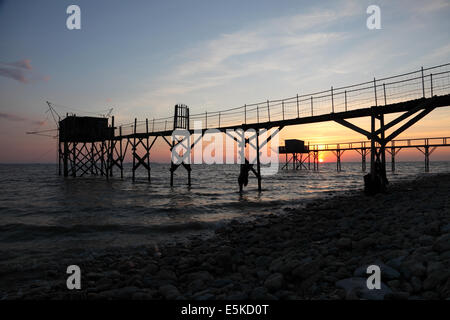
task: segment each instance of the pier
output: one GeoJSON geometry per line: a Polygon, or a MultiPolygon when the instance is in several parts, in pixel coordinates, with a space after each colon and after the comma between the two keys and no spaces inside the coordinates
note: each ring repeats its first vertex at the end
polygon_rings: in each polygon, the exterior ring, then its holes
{"type": "MultiPolygon", "coordinates": [[[[65,119],[59,119],[58,151],[59,173],[74,177],[89,174],[105,175],[107,179],[113,175],[115,168],[123,178],[123,165],[125,156],[129,150],[132,156],[132,176],[134,180],[137,169],[146,170],[148,181],[151,181],[151,159],[152,149],[157,139],[163,139],[171,150],[180,143],[190,146],[189,151],[202,139],[209,129],[214,129],[227,135],[237,142],[242,150],[252,148],[256,150],[256,167],[246,158],[241,164],[241,170],[238,181],[241,192],[245,185],[250,171],[256,176],[259,190],[262,182],[260,156],[260,149],[264,146],[284,128],[289,126],[333,121],[366,137],[367,141],[352,143],[341,143],[334,145],[325,145],[325,150],[316,145],[308,147],[308,153],[296,153],[292,160],[296,168],[305,168],[307,160],[310,169],[312,160],[315,171],[319,169],[318,156],[320,152],[329,151],[334,152],[337,158],[337,171],[341,170],[341,156],[347,149],[361,153],[362,171],[366,171],[366,157],[370,156],[370,171],[364,178],[366,192],[371,193],[386,191],[386,151],[391,155],[392,170],[395,170],[395,156],[402,148],[416,148],[425,154],[425,171],[429,171],[429,157],[436,147],[448,146],[448,138],[432,138],[401,140],[394,140],[402,133],[437,108],[450,106],[450,63],[406,73],[342,87],[332,87],[323,91],[307,94],[300,94],[284,99],[263,101],[225,110],[192,114],[186,105],[176,105],[174,115],[166,118],[138,120],[127,124],[115,125],[113,116],[110,123],[97,119],[99,130],[83,136],[83,129],[72,135],[68,135],[63,123],[77,123],[75,115],[67,115],[65,119]],[[174,129],[182,129],[192,134],[199,133],[198,137],[188,140],[175,141],[171,138],[174,129]],[[348,121],[356,118],[370,118],[370,128],[363,128],[348,121]],[[244,134],[232,135],[229,130],[243,132],[252,128],[256,134],[248,139],[244,134]],[[400,114],[387,123],[384,117],[388,114],[400,114]],[[271,131],[266,138],[261,138],[261,130],[271,131]],[[201,123],[200,127],[194,128],[193,123],[201,123]]],[[[172,159],[170,167],[170,185],[173,186],[175,172],[182,165],[188,172],[188,185],[191,185],[191,167],[189,163],[175,164],[172,159]]]]}
{"type": "MultiPolygon", "coordinates": [[[[306,145],[304,152],[290,152],[283,146],[280,147],[280,154],[286,154],[286,162],[280,169],[289,169],[291,164],[293,170],[311,169],[311,159],[313,162],[313,166],[312,170],[319,171],[319,163],[318,158],[320,152],[331,152],[335,155],[336,161],[336,171],[340,172],[342,170],[341,165],[341,158],[345,151],[356,151],[361,157],[362,172],[366,172],[366,157],[370,150],[370,141],[360,141],[358,142],[350,142],[331,144],[322,144],[306,145]]],[[[396,156],[401,150],[410,148],[419,150],[424,156],[424,171],[429,173],[430,167],[430,155],[439,147],[450,147],[450,137],[435,137],[433,138],[426,138],[404,139],[393,140],[388,142],[385,147],[385,151],[389,153],[391,157],[391,171],[395,173],[396,167],[396,156]]],[[[380,144],[375,147],[379,148],[380,144]]]]}

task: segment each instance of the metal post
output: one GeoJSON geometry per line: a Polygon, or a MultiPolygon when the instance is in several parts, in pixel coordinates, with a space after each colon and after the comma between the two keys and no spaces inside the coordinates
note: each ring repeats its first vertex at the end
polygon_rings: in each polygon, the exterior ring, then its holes
{"type": "Polygon", "coordinates": [[[384,105],[387,105],[386,92],[385,87],[385,83],[383,83],[383,87],[384,97],[384,105]]]}
{"type": "MultiPolygon", "coordinates": [[[[94,148],[94,142],[92,143],[91,144],[90,156],[91,158],[91,173],[93,176],[94,172],[94,167],[96,163],[95,159],[94,148]]],[[[97,176],[97,171],[96,174],[97,176]]]]}
{"type": "Polygon", "coordinates": [[[375,106],[377,106],[377,95],[376,84],[376,80],[374,76],[374,86],[375,100],[375,106]]]}
{"type": "Polygon", "coordinates": [[[296,156],[297,156],[295,152],[292,154],[293,160],[293,170],[297,169],[296,168],[296,156]]]}
{"type": "Polygon", "coordinates": [[[430,74],[430,85],[431,93],[431,97],[433,97],[433,76],[434,75],[430,74]]]}
{"type": "Polygon", "coordinates": [[[219,110],[219,129],[221,126],[221,113],[219,110]]]}
{"type": "Polygon", "coordinates": [[[62,173],[61,170],[61,156],[62,158],[61,144],[59,140],[59,128],[58,130],[58,174],[60,177],[62,173]]]}
{"type": "Polygon", "coordinates": [[[133,156],[133,160],[132,177],[132,181],[135,181],[135,169],[136,151],[136,134],[137,118],[135,118],[134,129],[133,146],[132,145],[133,156]]]}
{"type": "Polygon", "coordinates": [[[101,144],[101,161],[102,175],[105,174],[107,179],[108,179],[108,172],[107,165],[105,163],[105,158],[104,160],[105,154],[105,141],[102,141],[101,144]]]}
{"type": "Polygon", "coordinates": [[[344,93],[345,99],[345,111],[347,111],[347,92],[345,89],[344,93]]]}
{"type": "Polygon", "coordinates": [[[72,176],[75,177],[76,177],[76,147],[77,143],[73,142],[72,145],[73,149],[72,154],[73,152],[73,160],[72,165],[73,163],[72,172],[72,176]]]}
{"type": "Polygon", "coordinates": [[[375,125],[375,115],[373,111],[372,110],[371,119],[371,135],[372,133],[371,140],[371,165],[370,171],[372,182],[375,177],[375,171],[376,173],[375,166],[375,157],[376,155],[375,138],[374,134],[376,130],[375,125]]]}
{"type": "Polygon", "coordinates": [[[396,157],[395,143],[393,140],[391,143],[391,171],[394,172],[395,172],[395,155],[396,157]]]}
{"type": "Polygon", "coordinates": [[[119,128],[120,142],[119,140],[120,146],[120,165],[121,175],[121,179],[123,179],[123,160],[124,156],[123,158],[122,143],[122,126],[120,126],[119,128]]]}
{"type": "Polygon", "coordinates": [[[311,160],[310,146],[310,142],[308,142],[308,170],[310,170],[311,160]]]}
{"type": "MultiPolygon", "coordinates": [[[[146,153],[147,159],[147,163],[148,169],[147,167],[148,175],[148,179],[149,183],[151,181],[150,172],[150,156],[149,139],[149,134],[148,119],[146,119],[146,134],[147,138],[146,139],[146,149],[147,155],[146,153]]],[[[175,130],[175,127],[174,128],[175,130]]]]}
{"type": "Polygon", "coordinates": [[[284,112],[284,101],[282,101],[282,119],[284,120],[285,119],[284,112]]]}
{"type": "Polygon", "coordinates": [[[366,149],[364,146],[362,149],[361,147],[362,163],[362,172],[366,172],[366,153],[367,155],[366,149]]]}
{"type": "Polygon", "coordinates": [[[205,110],[205,129],[207,129],[207,122],[208,116],[207,118],[207,113],[205,110]]]}
{"type": "Polygon", "coordinates": [[[191,184],[191,168],[189,164],[189,169],[187,170],[188,172],[188,185],[190,188],[191,184]]]}
{"type": "Polygon", "coordinates": [[[257,105],[257,123],[259,123],[259,105],[257,105]]]}
{"type": "Polygon", "coordinates": [[[176,104],[175,107],[174,117],[173,124],[173,130],[175,130],[177,126],[178,111],[178,107],[176,104]]]}
{"type": "Polygon", "coordinates": [[[317,170],[318,172],[319,170],[319,152],[317,148],[316,156],[317,170]]]}
{"type": "Polygon", "coordinates": [[[69,155],[68,144],[66,140],[64,141],[63,158],[63,171],[64,177],[68,177],[68,159],[69,155]]]}
{"type": "Polygon", "coordinates": [[[384,119],[384,115],[382,112],[380,115],[380,126],[381,132],[380,136],[382,143],[380,146],[381,158],[381,172],[383,180],[387,181],[386,174],[386,168],[385,149],[385,143],[386,145],[385,138],[385,134],[384,119]]]}
{"type": "Polygon", "coordinates": [[[332,107],[332,113],[334,113],[334,101],[333,90],[333,86],[331,86],[331,93],[332,107]]]}
{"type": "Polygon", "coordinates": [[[246,103],[244,106],[244,121],[245,125],[247,122],[246,121],[247,117],[246,114],[247,116],[246,109],[246,103]]]}
{"type": "Polygon", "coordinates": [[[300,117],[299,110],[299,102],[298,93],[296,97],[297,107],[297,111],[298,119],[300,117]]]}
{"type": "Polygon", "coordinates": [[[267,100],[267,104],[268,116],[268,122],[272,122],[270,120],[270,111],[269,100],[267,100]]]}
{"type": "Polygon", "coordinates": [[[423,67],[421,67],[422,84],[423,96],[423,98],[425,98],[425,94],[424,79],[424,74],[423,67]]]}
{"type": "Polygon", "coordinates": [[[114,116],[112,116],[112,125],[111,123],[112,131],[112,137],[109,142],[110,143],[109,148],[108,162],[109,174],[112,178],[113,175],[113,169],[114,151],[116,143],[114,139],[115,137],[115,125],[114,116]]]}
{"type": "Polygon", "coordinates": [[[340,172],[341,170],[341,157],[340,146],[341,145],[337,144],[336,157],[337,163],[336,161],[337,168],[337,172],[340,172]]]}
{"type": "Polygon", "coordinates": [[[258,188],[258,192],[261,192],[261,179],[260,162],[260,155],[259,138],[259,129],[257,129],[256,132],[256,136],[257,160],[257,172],[258,188]]]}
{"type": "MultiPolygon", "coordinates": [[[[170,186],[173,187],[173,182],[175,167],[173,160],[173,157],[171,157],[171,161],[170,174],[170,186]]],[[[173,138],[171,149],[172,151],[175,144],[175,140],[173,138]]]]}
{"type": "Polygon", "coordinates": [[[313,116],[313,98],[311,95],[311,116],[313,116]]]}

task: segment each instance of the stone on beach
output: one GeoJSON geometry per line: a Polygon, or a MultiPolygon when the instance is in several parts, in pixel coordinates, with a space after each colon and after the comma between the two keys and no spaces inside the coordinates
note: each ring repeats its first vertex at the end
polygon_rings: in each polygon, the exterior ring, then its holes
{"type": "Polygon", "coordinates": [[[264,283],[265,287],[271,291],[275,291],[280,289],[283,285],[284,281],[283,275],[280,273],[276,273],[272,274],[266,279],[264,283]]]}
{"type": "Polygon", "coordinates": [[[180,293],[176,287],[172,285],[169,284],[169,285],[160,286],[159,291],[164,298],[168,300],[172,300],[176,298],[180,295],[180,293]]]}
{"type": "Polygon", "coordinates": [[[359,277],[354,277],[340,280],[336,282],[336,286],[345,290],[347,299],[352,299],[359,299],[358,298],[370,300],[383,300],[387,294],[391,294],[392,290],[385,284],[381,282],[381,289],[368,289],[367,284],[367,279],[359,277]]]}
{"type": "Polygon", "coordinates": [[[355,270],[354,272],[354,276],[357,277],[366,277],[370,275],[368,273],[367,275],[367,270],[368,266],[373,265],[375,265],[379,267],[381,272],[381,279],[392,280],[397,279],[400,277],[400,273],[396,270],[386,265],[381,262],[374,262],[362,266],[355,270]]]}

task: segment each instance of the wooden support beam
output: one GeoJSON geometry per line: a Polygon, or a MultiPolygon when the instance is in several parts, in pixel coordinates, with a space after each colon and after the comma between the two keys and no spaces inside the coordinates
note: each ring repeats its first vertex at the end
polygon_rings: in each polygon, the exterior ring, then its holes
{"type": "Polygon", "coordinates": [[[275,130],[261,145],[260,148],[262,148],[273,138],[285,127],[283,126],[281,126],[276,129],[275,130]]]}
{"type": "Polygon", "coordinates": [[[386,143],[392,140],[404,131],[410,127],[428,114],[435,109],[433,108],[435,107],[429,107],[421,112],[413,118],[411,119],[399,128],[393,132],[385,139],[384,138],[384,143],[386,143]]]}
{"type": "MultiPolygon", "coordinates": [[[[424,109],[424,103],[417,105],[416,107],[406,112],[390,122],[384,126],[384,131],[386,131],[400,122],[406,119],[412,115],[420,110],[424,109]]],[[[375,131],[376,136],[377,134],[378,136],[381,132],[381,128],[375,131]]]]}
{"type": "Polygon", "coordinates": [[[352,130],[364,135],[369,139],[371,139],[372,134],[369,132],[347,121],[343,119],[335,119],[334,121],[352,130]]]}

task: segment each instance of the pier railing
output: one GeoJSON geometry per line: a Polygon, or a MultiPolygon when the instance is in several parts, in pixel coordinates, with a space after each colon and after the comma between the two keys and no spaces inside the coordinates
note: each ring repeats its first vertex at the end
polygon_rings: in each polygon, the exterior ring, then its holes
{"type": "MultiPolygon", "coordinates": [[[[386,148],[395,148],[412,147],[435,146],[445,146],[450,145],[450,137],[434,137],[432,138],[425,138],[403,139],[394,140],[390,141],[386,144],[386,148]]],[[[358,150],[364,148],[370,149],[370,141],[358,141],[354,142],[350,142],[327,144],[317,144],[309,145],[309,150],[325,151],[346,150],[358,150]]]]}
{"type": "MultiPolygon", "coordinates": [[[[299,94],[283,99],[262,101],[220,111],[204,112],[190,115],[190,125],[192,130],[196,121],[201,121],[201,129],[216,128],[222,128],[271,122],[348,111],[389,104],[450,93],[450,63],[426,68],[394,76],[376,79],[361,83],[342,87],[332,87],[323,91],[305,94],[299,94]]],[[[152,132],[163,132],[173,130],[173,117],[150,119],[146,121],[137,121],[136,128],[134,122],[122,126],[122,135],[137,133],[152,132]]],[[[119,135],[118,128],[115,135],[119,135]]]]}

